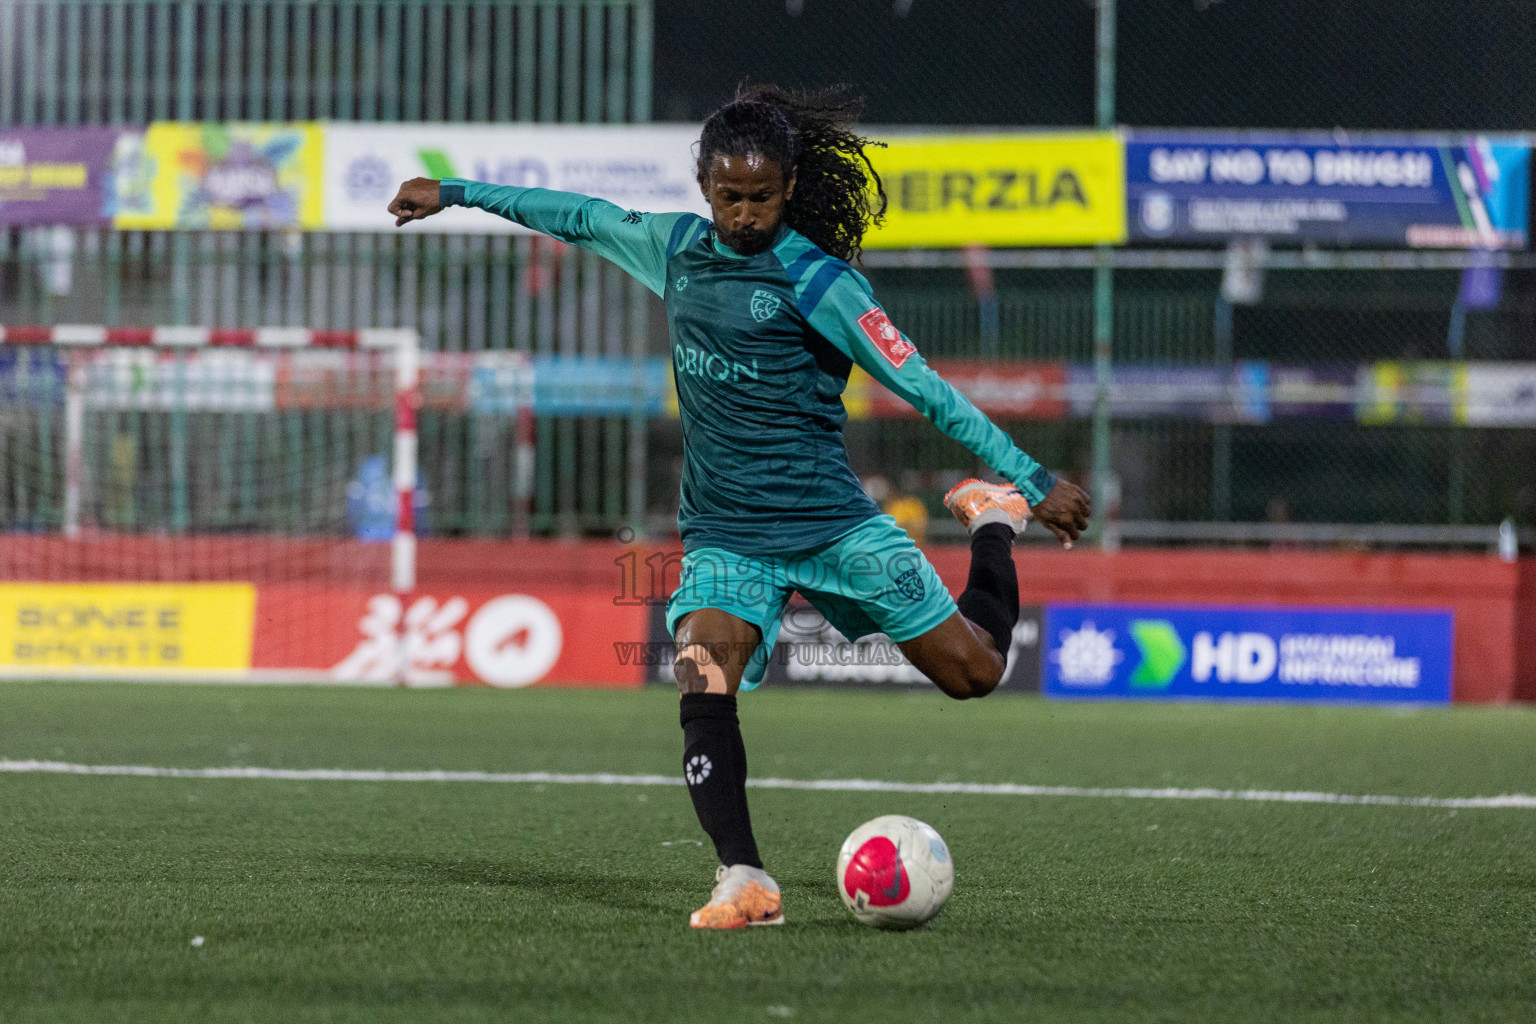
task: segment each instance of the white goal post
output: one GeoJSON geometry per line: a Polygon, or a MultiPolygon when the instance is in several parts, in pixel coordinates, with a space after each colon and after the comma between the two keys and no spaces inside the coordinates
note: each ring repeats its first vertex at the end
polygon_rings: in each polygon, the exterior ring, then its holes
{"type": "MultiPolygon", "coordinates": [[[[412,329],[323,330],[283,327],[236,329],[178,326],[132,328],[91,325],[28,326],[0,324],[0,408],[0,454],[7,491],[0,496],[0,576],[22,601],[28,588],[73,588],[82,595],[97,587],[241,581],[247,567],[278,574],[302,563],[305,573],[328,557],[333,578],[362,576],[361,562],[384,568],[371,552],[314,554],[316,548],[353,544],[354,530],[343,534],[336,505],[352,491],[358,452],[382,439],[384,404],[391,399],[393,427],[387,469],[393,492],[393,530],[389,536],[388,585],[404,609],[417,585],[416,522],[418,467],[417,416],[422,403],[420,338],[412,329]],[[324,526],[305,537],[306,522],[266,532],[256,517],[227,516],[212,527],[186,523],[190,476],[195,504],[215,476],[220,496],[233,489],[225,478],[242,474],[246,509],[273,499],[273,480],[293,480],[292,468],[269,457],[255,470],[245,464],[257,457],[241,440],[280,435],[284,416],[322,437],[346,435],[318,454],[297,450],[297,460],[320,468],[292,485],[295,508],[326,506],[324,526]],[[150,491],[152,510],[123,527],[101,494],[116,486],[140,505],[150,491]],[[131,439],[124,427],[88,449],[89,423],[113,423],[137,417],[131,439]],[[362,410],[345,423],[322,422],[334,391],[349,410],[362,410]],[[205,415],[189,429],[203,459],[187,470],[188,408],[205,415]],[[154,563],[179,547],[188,554],[180,569],[158,569],[154,563]],[[318,384],[307,360],[343,359],[318,384]],[[298,411],[280,412],[284,387],[298,411]],[[144,454],[153,444],[156,454],[153,480],[144,454]],[[122,477],[119,482],[92,479],[91,466],[101,475],[122,477]],[[174,478],[177,503],[163,498],[174,478]],[[317,480],[325,485],[325,494],[311,499],[317,480]],[[259,389],[265,405],[250,398],[259,389]]],[[[0,675],[90,675],[91,659],[58,665],[39,654],[35,669],[0,651],[0,675]]],[[[99,674],[151,677],[157,661],[125,657],[125,671],[99,674]]],[[[209,669],[207,678],[253,677],[247,636],[244,671],[209,669]]],[[[177,649],[190,671],[167,671],[174,677],[202,677],[177,649]]],[[[358,585],[379,588],[384,580],[371,568],[372,582],[358,585]]],[[[308,434],[291,443],[301,450],[308,434]]],[[[403,661],[394,680],[405,679],[403,661]]]]}

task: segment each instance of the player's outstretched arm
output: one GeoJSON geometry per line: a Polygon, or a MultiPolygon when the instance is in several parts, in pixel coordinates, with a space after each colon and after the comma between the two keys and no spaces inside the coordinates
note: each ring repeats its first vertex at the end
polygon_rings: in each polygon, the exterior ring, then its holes
{"type": "Polygon", "coordinates": [[[599,198],[553,190],[496,185],[453,178],[438,180],[418,178],[403,183],[389,208],[399,226],[428,217],[451,205],[482,209],[568,243],[593,250],[620,266],[658,294],[664,293],[666,261],[680,222],[703,220],[691,213],[652,214],[628,211],[599,198]]]}
{"type": "MultiPolygon", "coordinates": [[[[1030,503],[1033,516],[1069,547],[1086,527],[1091,510],[1088,494],[1072,483],[1061,480],[1013,444],[1012,440],[957,390],[929,367],[914,345],[890,321],[862,277],[849,269],[838,276],[807,314],[812,326],[868,373],[1014,485],[1030,503]]],[[[812,288],[810,284],[802,292],[802,307],[812,288]]]]}

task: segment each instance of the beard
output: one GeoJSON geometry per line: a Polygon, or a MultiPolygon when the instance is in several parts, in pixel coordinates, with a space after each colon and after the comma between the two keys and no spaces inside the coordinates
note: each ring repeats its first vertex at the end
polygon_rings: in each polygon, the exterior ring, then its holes
{"type": "Polygon", "coordinates": [[[766,251],[771,247],[773,235],[757,228],[749,227],[733,232],[725,232],[717,227],[717,233],[722,241],[738,254],[746,256],[759,254],[766,251]]]}

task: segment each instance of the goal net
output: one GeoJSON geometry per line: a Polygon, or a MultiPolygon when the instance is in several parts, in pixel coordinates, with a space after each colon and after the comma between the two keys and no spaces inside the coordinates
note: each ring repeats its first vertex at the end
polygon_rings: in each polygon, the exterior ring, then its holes
{"type": "Polygon", "coordinates": [[[362,330],[52,327],[2,327],[0,339],[0,675],[27,679],[60,676],[430,683],[410,677],[404,620],[416,574],[415,517],[418,509],[416,423],[421,391],[418,336],[411,330],[362,330]]]}

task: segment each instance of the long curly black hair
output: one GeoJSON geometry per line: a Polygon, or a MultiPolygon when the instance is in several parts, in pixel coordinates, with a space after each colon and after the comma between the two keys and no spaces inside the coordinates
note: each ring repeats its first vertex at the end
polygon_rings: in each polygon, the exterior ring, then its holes
{"type": "Polygon", "coordinates": [[[768,84],[745,84],[739,87],[734,100],[714,112],[704,123],[699,144],[698,169],[701,180],[715,155],[744,156],[754,152],[780,163],[787,178],[793,168],[797,175],[793,196],[786,205],[785,222],[827,253],[848,261],[857,258],[868,227],[882,223],[887,202],[883,184],[867,157],[866,148],[885,145],[859,136],[848,128],[863,114],[864,101],[843,85],[814,92],[795,91],[768,84]]]}

